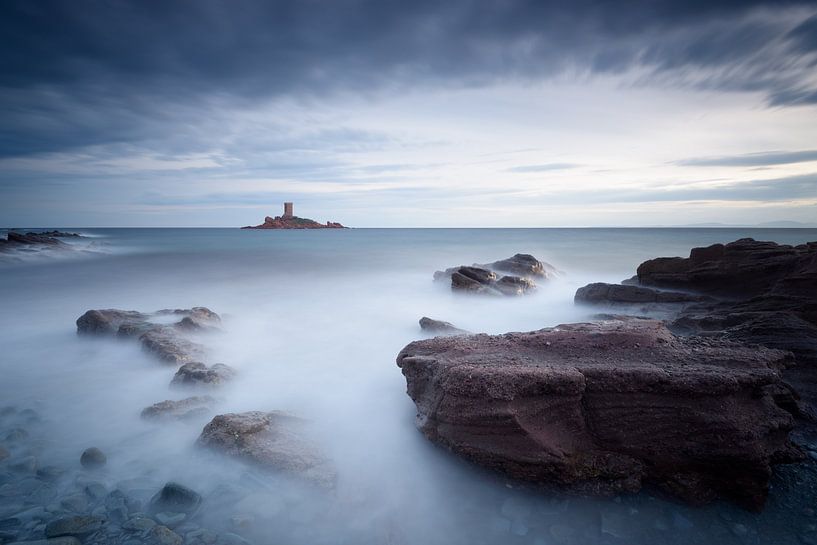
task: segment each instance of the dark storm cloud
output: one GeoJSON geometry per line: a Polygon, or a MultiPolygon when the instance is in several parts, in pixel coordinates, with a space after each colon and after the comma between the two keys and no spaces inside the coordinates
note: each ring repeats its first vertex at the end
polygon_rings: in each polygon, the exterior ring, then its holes
{"type": "MultiPolygon", "coordinates": [[[[817,103],[817,91],[807,79],[810,56],[815,52],[813,2],[764,1],[638,1],[634,2],[517,0],[392,1],[388,0],[263,1],[53,0],[8,0],[0,4],[0,99],[4,110],[0,134],[0,157],[114,142],[151,142],[154,149],[164,147],[169,125],[187,127],[207,113],[212,96],[238,107],[282,95],[317,101],[338,90],[393,93],[418,85],[480,85],[503,79],[533,80],[575,70],[591,73],[616,73],[635,67],[645,68],[646,78],[717,89],[761,91],[776,105],[817,103]]],[[[195,135],[181,135],[188,150],[202,147],[195,135]]]]}
{"type": "Polygon", "coordinates": [[[733,166],[758,167],[806,162],[817,161],[817,150],[803,150],[805,151],[786,152],[780,151],[755,153],[729,156],[710,157],[692,158],[678,161],[673,164],[684,166],[733,166]]]}

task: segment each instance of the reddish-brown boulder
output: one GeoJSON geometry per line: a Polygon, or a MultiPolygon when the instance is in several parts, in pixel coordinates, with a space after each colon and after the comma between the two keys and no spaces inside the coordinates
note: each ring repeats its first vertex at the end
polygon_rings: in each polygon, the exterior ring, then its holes
{"type": "Polygon", "coordinates": [[[516,478],[587,493],[637,492],[645,483],[653,483],[668,492],[693,503],[703,503],[722,495],[754,510],[762,506],[766,497],[772,464],[797,458],[799,453],[787,437],[793,424],[791,415],[776,405],[770,387],[780,384],[779,368],[791,357],[784,351],[745,346],[726,340],[676,337],[661,322],[650,320],[623,320],[569,325],[526,333],[440,337],[410,343],[396,358],[418,410],[417,425],[428,438],[477,463],[516,478]]]}

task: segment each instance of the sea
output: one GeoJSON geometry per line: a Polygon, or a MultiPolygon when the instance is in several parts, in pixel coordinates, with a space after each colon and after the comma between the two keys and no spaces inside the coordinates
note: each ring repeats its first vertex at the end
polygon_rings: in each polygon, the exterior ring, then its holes
{"type": "Polygon", "coordinates": [[[417,323],[425,315],[473,332],[497,333],[532,330],[591,319],[596,310],[573,304],[575,289],[591,282],[619,282],[632,276],[640,262],[657,256],[687,256],[691,248],[748,237],[793,245],[817,240],[817,229],[692,228],[688,229],[391,229],[245,230],[226,228],[95,229],[59,227],[84,237],[63,240],[72,247],[66,251],[37,251],[0,254],[0,407],[9,407],[0,420],[0,445],[11,451],[10,461],[0,462],[0,518],[13,516],[20,478],[9,468],[11,461],[34,456],[38,468],[61,468],[52,491],[42,502],[46,510],[93,479],[109,490],[120,489],[146,502],[166,481],[178,482],[199,492],[205,498],[198,518],[175,528],[182,537],[201,526],[237,543],[276,544],[559,544],[754,543],[799,544],[815,534],[815,488],[796,486],[798,465],[778,468],[768,504],[762,513],[749,513],[723,501],[701,508],[687,507],[648,488],[633,497],[582,498],[518,483],[473,465],[428,442],[415,427],[416,411],[394,357],[408,342],[427,337],[417,323]],[[174,372],[131,341],[77,336],[75,322],[86,310],[111,308],[144,311],[205,306],[222,316],[224,330],[206,339],[213,360],[236,368],[236,380],[210,394],[218,399],[217,413],[278,410],[298,415],[310,422],[310,432],[337,468],[338,482],[334,491],[319,490],[290,477],[262,471],[197,447],[195,441],[209,418],[159,423],[141,420],[140,410],[156,402],[188,396],[167,386],[174,372]],[[435,271],[462,264],[487,263],[524,252],[556,267],[562,273],[528,296],[500,298],[466,297],[431,279],[435,271]],[[92,445],[107,454],[107,466],[92,473],[82,468],[79,454],[92,445]],[[24,429],[28,439],[17,451],[9,438],[10,426],[24,429]]]}

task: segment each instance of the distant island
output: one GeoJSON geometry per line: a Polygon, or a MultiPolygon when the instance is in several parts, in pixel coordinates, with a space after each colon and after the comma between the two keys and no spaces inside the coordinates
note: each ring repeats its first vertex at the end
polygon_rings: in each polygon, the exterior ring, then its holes
{"type": "Polygon", "coordinates": [[[343,229],[347,228],[340,223],[327,221],[324,225],[311,219],[298,217],[293,214],[293,203],[289,202],[284,202],[284,212],[282,216],[271,217],[266,216],[263,224],[252,226],[246,226],[241,229],[343,229]]]}

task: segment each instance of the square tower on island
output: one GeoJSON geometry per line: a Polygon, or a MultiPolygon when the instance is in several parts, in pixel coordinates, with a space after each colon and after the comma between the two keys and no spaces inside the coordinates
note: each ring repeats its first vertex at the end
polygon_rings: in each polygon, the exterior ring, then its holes
{"type": "Polygon", "coordinates": [[[293,203],[291,202],[284,202],[284,210],[283,217],[285,218],[289,218],[293,217],[293,203]]]}

